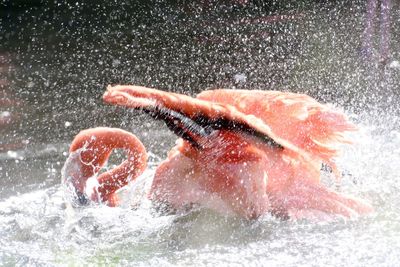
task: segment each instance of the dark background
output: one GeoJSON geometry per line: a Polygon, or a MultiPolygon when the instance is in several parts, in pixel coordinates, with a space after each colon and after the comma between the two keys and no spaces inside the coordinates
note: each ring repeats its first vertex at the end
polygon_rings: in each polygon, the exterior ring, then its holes
{"type": "Polygon", "coordinates": [[[355,112],[367,109],[379,109],[396,113],[399,96],[399,59],[400,22],[399,1],[391,1],[389,8],[389,53],[382,56],[381,47],[382,1],[162,1],[18,1],[0,1],[0,47],[2,84],[0,98],[4,99],[0,112],[14,116],[6,123],[0,124],[0,150],[18,149],[35,143],[69,142],[80,129],[102,125],[126,128],[146,123],[147,117],[136,113],[104,105],[100,98],[108,84],[134,84],[194,95],[206,88],[233,88],[283,90],[308,93],[324,102],[333,102],[355,112]],[[375,30],[371,40],[372,50],[366,52],[363,46],[367,18],[368,2],[377,2],[377,9],[372,21],[375,30]]]}

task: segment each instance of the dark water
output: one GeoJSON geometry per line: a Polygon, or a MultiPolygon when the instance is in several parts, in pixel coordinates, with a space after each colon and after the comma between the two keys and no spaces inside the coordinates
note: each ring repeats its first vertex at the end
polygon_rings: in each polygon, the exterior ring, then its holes
{"type": "Polygon", "coordinates": [[[101,105],[101,95],[107,84],[134,84],[193,94],[207,88],[234,88],[287,90],[306,92],[320,99],[358,108],[394,97],[398,98],[398,69],[389,67],[391,62],[399,58],[398,3],[391,3],[390,57],[385,64],[377,64],[380,50],[379,9],[374,20],[376,30],[372,42],[374,56],[365,60],[363,56],[363,33],[365,29],[365,3],[350,2],[333,4],[313,2],[289,1],[261,4],[256,1],[245,5],[217,2],[208,4],[200,2],[186,3],[141,1],[116,3],[105,1],[96,3],[62,2],[47,3],[39,1],[22,3],[9,4],[1,9],[1,27],[0,52],[8,54],[7,59],[14,68],[8,75],[10,83],[8,90],[23,102],[22,121],[13,125],[14,131],[6,133],[6,139],[28,139],[33,142],[46,142],[54,140],[67,140],[80,128],[108,124],[123,125],[130,121],[137,121],[128,113],[101,105]]]}
{"type": "Polygon", "coordinates": [[[184,265],[259,264],[275,266],[345,265],[358,266],[396,266],[400,261],[399,190],[397,162],[400,158],[399,108],[400,60],[400,14],[398,1],[390,1],[388,37],[382,27],[385,1],[347,1],[333,3],[325,1],[251,1],[243,4],[238,1],[183,1],[81,2],[7,1],[0,4],[0,79],[0,121],[7,119],[0,127],[0,265],[72,265],[95,264],[138,265],[184,265]],[[143,176],[142,183],[149,183],[155,168],[173,144],[174,138],[162,124],[152,122],[144,114],[102,105],[101,96],[107,85],[120,83],[141,85],[194,95],[206,88],[234,88],[286,90],[307,93],[324,102],[331,102],[344,109],[359,126],[360,132],[353,137],[358,142],[354,148],[347,147],[339,160],[339,165],[353,174],[343,181],[342,190],[366,198],[376,207],[377,212],[369,217],[328,223],[302,222],[281,222],[269,216],[251,223],[201,210],[187,214],[162,216],[155,214],[148,202],[143,199],[138,209],[97,207],[72,210],[65,203],[60,183],[62,166],[67,156],[68,144],[80,129],[98,126],[116,126],[130,130],[140,138],[153,155],[150,168],[143,176]],[[377,2],[377,7],[371,22],[375,29],[367,46],[364,41],[371,2],[377,2]],[[386,53],[382,42],[387,36],[389,49],[386,53]]]}

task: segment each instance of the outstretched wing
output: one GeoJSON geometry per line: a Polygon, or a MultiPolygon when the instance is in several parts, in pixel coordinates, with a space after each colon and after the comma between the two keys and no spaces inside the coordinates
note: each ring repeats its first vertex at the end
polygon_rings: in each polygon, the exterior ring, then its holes
{"type": "MultiPolygon", "coordinates": [[[[181,116],[189,119],[199,124],[208,124],[216,127],[223,126],[249,130],[256,134],[265,136],[268,140],[272,140],[279,146],[281,146],[294,153],[297,157],[301,156],[308,160],[312,161],[307,153],[305,153],[302,149],[283,138],[273,132],[268,124],[261,117],[255,116],[254,112],[245,113],[239,110],[235,105],[204,99],[194,98],[189,96],[167,92],[159,90],[137,86],[117,85],[119,86],[109,87],[103,96],[103,100],[108,103],[133,108],[140,108],[144,110],[148,110],[162,116],[164,111],[172,112],[177,112],[176,116],[169,116],[175,121],[182,121],[181,116]]],[[[226,94],[229,94],[229,90],[226,94]]]]}
{"type": "Polygon", "coordinates": [[[327,106],[321,104],[314,99],[304,94],[299,94],[275,91],[247,90],[238,90],[221,89],[201,92],[196,98],[222,104],[232,105],[240,112],[260,118],[271,130],[273,134],[309,153],[311,156],[316,157],[328,164],[335,170],[336,168],[332,160],[338,151],[337,144],[341,143],[348,142],[344,135],[345,131],[351,131],[357,129],[354,125],[348,121],[343,113],[333,110],[327,106]]]}
{"type": "Polygon", "coordinates": [[[326,107],[307,95],[274,91],[263,91],[233,90],[225,89],[204,91],[195,98],[186,95],[176,94],[138,86],[121,86],[109,87],[103,97],[106,102],[133,108],[155,108],[159,110],[165,108],[170,111],[177,112],[181,115],[201,124],[206,119],[207,123],[218,123],[222,120],[230,122],[234,125],[241,125],[248,129],[253,129],[256,133],[264,135],[273,140],[279,145],[293,152],[295,158],[301,157],[311,164],[323,161],[329,165],[338,176],[333,157],[338,153],[337,144],[347,142],[343,134],[347,131],[354,130],[355,126],[349,122],[343,114],[326,107]]]}

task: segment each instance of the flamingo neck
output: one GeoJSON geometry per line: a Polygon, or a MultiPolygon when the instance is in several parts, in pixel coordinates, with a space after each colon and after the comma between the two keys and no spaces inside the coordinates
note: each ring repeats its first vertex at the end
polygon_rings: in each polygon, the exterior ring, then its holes
{"type": "Polygon", "coordinates": [[[80,171],[75,173],[72,178],[72,183],[79,197],[83,195],[85,191],[89,192],[89,196],[92,200],[106,202],[113,207],[117,202],[115,192],[136,178],[145,170],[147,163],[147,155],[144,145],[132,134],[123,130],[114,128],[98,127],[81,131],[74,139],[70,147],[70,153],[78,152],[79,156],[76,160],[80,171]],[[87,180],[97,174],[104,165],[114,149],[124,149],[127,153],[127,159],[118,166],[108,171],[101,174],[97,177],[97,185],[89,185],[93,188],[87,188],[87,180]]]}

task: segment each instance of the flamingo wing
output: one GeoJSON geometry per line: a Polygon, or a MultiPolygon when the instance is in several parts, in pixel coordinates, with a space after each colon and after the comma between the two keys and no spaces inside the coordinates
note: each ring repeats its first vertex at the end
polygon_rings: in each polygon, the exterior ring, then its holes
{"type": "Polygon", "coordinates": [[[220,90],[214,90],[204,91],[197,96],[198,99],[210,101],[235,107],[238,111],[248,116],[253,115],[269,126],[271,136],[279,136],[281,143],[283,140],[297,147],[302,151],[307,152],[311,157],[319,159],[327,164],[336,172],[337,168],[333,161],[333,157],[337,155],[338,151],[337,144],[350,142],[345,138],[345,132],[356,130],[355,126],[347,120],[344,114],[318,102],[309,96],[303,94],[275,91],[218,89],[220,90]]]}
{"type": "MultiPolygon", "coordinates": [[[[208,127],[215,129],[227,129],[248,132],[263,139],[270,144],[277,147],[283,147],[287,150],[292,152],[295,157],[302,157],[306,160],[312,162],[310,155],[304,151],[301,147],[294,144],[287,138],[283,138],[273,130],[265,119],[255,112],[243,112],[240,108],[240,104],[235,106],[233,99],[228,103],[215,101],[215,98],[209,99],[200,95],[196,98],[180,94],[171,93],[149,88],[137,86],[119,85],[113,87],[109,86],[103,96],[103,100],[108,103],[131,108],[141,109],[149,113],[156,118],[164,120],[171,129],[179,136],[190,141],[193,133],[200,135],[204,135],[208,127]]],[[[234,90],[225,90],[227,95],[234,90]]],[[[209,92],[219,92],[217,91],[206,91],[209,92]]],[[[283,116],[281,120],[286,120],[283,116]]]]}

